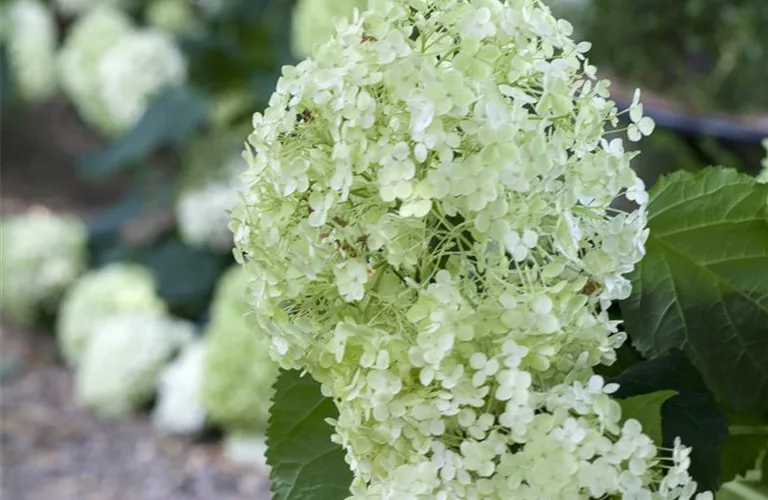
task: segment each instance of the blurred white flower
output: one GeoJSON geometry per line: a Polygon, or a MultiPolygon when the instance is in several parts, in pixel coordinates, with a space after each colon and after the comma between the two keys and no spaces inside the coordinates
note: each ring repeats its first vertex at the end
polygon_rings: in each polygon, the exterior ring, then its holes
{"type": "Polygon", "coordinates": [[[90,272],[81,278],[66,295],[60,308],[57,327],[58,342],[63,355],[70,366],[78,365],[85,350],[92,339],[101,330],[99,324],[104,320],[114,316],[129,314],[147,314],[165,312],[165,305],[155,293],[155,282],[150,272],[141,266],[130,264],[114,264],[104,268],[90,272]]]}
{"type": "Polygon", "coordinates": [[[58,70],[62,88],[84,121],[106,135],[116,135],[122,131],[123,126],[116,121],[100,96],[99,66],[105,54],[122,38],[128,35],[132,29],[131,21],[124,12],[114,7],[104,5],[93,9],[76,21],[69,31],[58,57],[58,70]]]}
{"type": "Polygon", "coordinates": [[[0,12],[3,19],[3,35],[5,39],[10,69],[21,96],[31,102],[41,102],[52,96],[56,89],[57,83],[55,64],[58,30],[53,14],[45,4],[37,0],[15,0],[0,12]]]}
{"type": "Polygon", "coordinates": [[[2,281],[0,288],[2,315],[15,322],[25,325],[33,324],[42,306],[55,306],[65,290],[86,267],[86,229],[78,219],[68,216],[59,216],[41,211],[4,219],[0,225],[0,274],[2,281]]]}
{"type": "Polygon", "coordinates": [[[200,340],[185,347],[177,359],[163,370],[159,378],[157,387],[158,393],[157,403],[152,414],[152,420],[155,427],[163,433],[174,434],[190,434],[200,431],[205,425],[205,411],[201,402],[201,392],[205,353],[205,343],[200,340]]]}
{"type": "Polygon", "coordinates": [[[119,128],[124,130],[130,128],[142,115],[153,98],[167,88],[184,82],[186,78],[187,64],[171,35],[154,29],[135,30],[119,39],[104,55],[98,66],[99,94],[112,118],[119,128]]]}
{"type": "Polygon", "coordinates": [[[195,29],[199,25],[192,3],[188,0],[154,0],[148,4],[145,10],[145,18],[148,24],[167,32],[176,34],[186,32],[195,29]]]}
{"type": "Polygon", "coordinates": [[[221,250],[230,250],[233,246],[233,235],[229,229],[230,211],[239,203],[239,194],[240,182],[238,174],[245,170],[247,165],[239,155],[222,168],[230,177],[222,180],[215,180],[184,190],[179,197],[176,204],[176,214],[180,233],[184,242],[192,246],[205,247],[221,250]]]}
{"type": "Polygon", "coordinates": [[[54,0],[55,8],[66,16],[75,16],[84,14],[93,9],[103,6],[121,8],[129,8],[137,4],[139,0],[54,0]]]}
{"type": "Polygon", "coordinates": [[[78,402],[105,417],[119,417],[137,410],[150,400],[155,390],[157,377],[167,362],[182,346],[191,341],[194,335],[194,327],[190,324],[172,319],[159,314],[131,314],[111,317],[99,323],[97,333],[88,345],[76,374],[76,395],[78,402]]]}

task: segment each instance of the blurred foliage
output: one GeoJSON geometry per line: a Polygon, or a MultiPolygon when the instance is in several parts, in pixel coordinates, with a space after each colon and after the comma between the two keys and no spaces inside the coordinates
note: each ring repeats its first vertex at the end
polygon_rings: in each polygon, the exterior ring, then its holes
{"type": "Polygon", "coordinates": [[[588,0],[551,0],[553,9],[573,22],[579,37],[592,42],[591,58],[598,67],[608,69],[634,84],[667,94],[683,103],[690,109],[752,113],[768,111],[768,63],[768,3],[764,0],[588,0]]]}

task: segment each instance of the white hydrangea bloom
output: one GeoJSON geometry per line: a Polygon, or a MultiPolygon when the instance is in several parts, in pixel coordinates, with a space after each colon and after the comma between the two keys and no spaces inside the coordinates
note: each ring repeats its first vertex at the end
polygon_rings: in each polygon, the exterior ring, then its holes
{"type": "Polygon", "coordinates": [[[242,172],[247,165],[239,155],[224,166],[224,170],[232,173],[232,178],[223,180],[215,180],[182,192],[176,204],[176,213],[180,234],[185,243],[194,246],[228,250],[232,248],[233,242],[232,234],[229,229],[230,213],[238,203],[239,199],[240,180],[237,174],[242,172]]]}
{"type": "Polygon", "coordinates": [[[137,0],[55,0],[54,2],[56,9],[66,16],[76,16],[83,15],[93,9],[99,8],[103,6],[108,7],[113,7],[122,9],[131,7],[137,4],[137,0]]]}
{"type": "Polygon", "coordinates": [[[74,217],[53,215],[45,211],[37,211],[4,219],[0,225],[0,274],[2,282],[0,289],[3,316],[22,325],[29,325],[34,322],[41,308],[55,306],[63,293],[85,269],[87,258],[87,234],[83,223],[74,217]]]}
{"type": "Polygon", "coordinates": [[[87,273],[66,293],[59,312],[57,330],[58,343],[64,357],[70,366],[77,366],[87,346],[100,330],[99,324],[104,320],[114,316],[129,314],[160,313],[165,311],[165,305],[157,295],[155,281],[149,270],[135,264],[113,264],[104,268],[87,273]]]}
{"type": "Polygon", "coordinates": [[[194,30],[199,24],[192,2],[185,0],[153,0],[145,7],[145,18],[148,24],[167,32],[172,33],[182,33],[194,30]]]}
{"type": "Polygon", "coordinates": [[[153,98],[166,88],[182,83],[186,78],[187,65],[183,55],[175,43],[171,35],[155,29],[144,29],[133,31],[120,39],[106,52],[98,65],[99,95],[104,101],[106,108],[118,127],[124,130],[129,128],[140,118],[153,98]]]}
{"type": "Polygon", "coordinates": [[[205,355],[205,342],[197,341],[185,347],[177,359],[163,370],[158,380],[157,390],[158,394],[157,402],[152,414],[152,420],[155,427],[163,433],[176,434],[192,434],[203,429],[205,422],[205,411],[201,401],[201,390],[203,378],[205,355]]]}
{"type": "Polygon", "coordinates": [[[53,14],[45,4],[37,0],[15,0],[2,9],[3,36],[6,44],[9,63],[16,85],[22,97],[31,102],[41,102],[52,96],[57,86],[57,79],[55,62],[58,39],[58,29],[53,14]]]}
{"type": "Polygon", "coordinates": [[[123,129],[123,124],[117,122],[110,112],[100,94],[100,83],[99,66],[106,53],[121,39],[129,34],[133,28],[130,20],[127,15],[116,7],[102,5],[91,10],[76,20],[70,29],[58,57],[58,70],[62,88],[85,121],[107,135],[118,135],[123,129]]]}
{"type": "MultiPolygon", "coordinates": [[[[271,334],[273,355],[283,367],[306,369],[337,403],[336,436],[355,475],[351,498],[428,500],[462,498],[505,499],[620,497],[627,498],[690,498],[696,489],[682,460],[667,476],[655,446],[636,421],[622,422],[619,404],[609,396],[616,388],[593,374],[595,365],[612,362],[624,338],[607,314],[611,301],[628,297],[631,283],[623,276],[644,256],[647,194],[632,169],[619,132],[609,136],[604,128],[618,123],[618,111],[585,55],[589,44],[572,42],[570,24],[555,19],[538,0],[371,0],[367,13],[339,25],[334,37],[295,67],[286,67],[266,110],[255,115],[246,155],[249,162],[243,204],[234,211],[237,257],[253,279],[249,297],[261,330],[271,334]],[[637,211],[626,213],[611,209],[612,200],[625,194],[639,204],[637,211]]],[[[631,110],[631,140],[652,131],[637,102],[631,110]]]]}
{"type": "Polygon", "coordinates": [[[229,433],[224,437],[223,450],[223,455],[233,462],[255,466],[261,468],[268,468],[266,461],[266,454],[267,448],[265,435],[261,434],[235,433],[229,433]]]}
{"type": "Polygon", "coordinates": [[[310,56],[315,48],[329,39],[334,31],[334,20],[338,18],[350,19],[355,9],[364,10],[367,0],[297,0],[292,19],[292,50],[299,57],[310,56]]]}
{"type": "Polygon", "coordinates": [[[89,342],[76,375],[76,397],[79,403],[106,417],[119,417],[137,410],[149,401],[155,390],[157,377],[170,358],[185,344],[191,341],[194,335],[194,327],[190,324],[155,314],[113,316],[98,323],[98,331],[89,342]]]}

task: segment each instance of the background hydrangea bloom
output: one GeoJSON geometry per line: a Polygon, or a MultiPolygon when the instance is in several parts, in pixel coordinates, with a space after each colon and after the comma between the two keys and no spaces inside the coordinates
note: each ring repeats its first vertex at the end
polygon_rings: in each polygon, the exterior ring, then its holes
{"type": "Polygon", "coordinates": [[[41,308],[55,306],[65,291],[85,269],[87,257],[86,244],[86,230],[82,223],[74,217],[53,215],[46,212],[35,212],[4,219],[0,225],[0,273],[2,277],[1,298],[3,316],[19,324],[30,325],[35,321],[41,308]]]}
{"type": "Polygon", "coordinates": [[[355,9],[364,10],[366,6],[366,0],[298,0],[294,10],[292,21],[292,36],[293,52],[300,57],[310,56],[315,48],[329,39],[334,31],[334,19],[342,17],[350,19],[355,9]]]}
{"type": "Polygon", "coordinates": [[[205,422],[205,412],[201,400],[201,392],[204,369],[205,353],[205,342],[197,341],[186,346],[177,359],[163,370],[158,379],[157,391],[158,395],[157,402],[152,414],[152,420],[155,427],[163,433],[176,434],[192,434],[203,429],[205,422]]]}
{"type": "Polygon", "coordinates": [[[52,96],[57,86],[57,79],[55,64],[58,30],[53,14],[45,4],[36,0],[15,0],[9,4],[4,5],[0,12],[5,19],[2,20],[3,28],[3,35],[6,44],[10,67],[20,94],[30,102],[40,102],[52,96]]]}
{"type": "Polygon", "coordinates": [[[142,314],[161,313],[165,311],[165,305],[155,292],[155,281],[148,269],[132,264],[113,264],[101,269],[87,273],[68,291],[62,303],[59,313],[57,331],[59,346],[64,357],[71,366],[77,366],[88,344],[102,330],[99,324],[110,317],[128,314],[142,314]]]}
{"type": "Polygon", "coordinates": [[[145,9],[145,18],[149,24],[170,33],[182,33],[191,31],[197,28],[199,24],[192,3],[185,0],[154,0],[147,5],[145,9]]]}
{"type": "MultiPolygon", "coordinates": [[[[233,237],[228,227],[230,219],[230,212],[238,203],[240,183],[239,174],[248,166],[238,154],[231,158],[213,175],[194,175],[200,165],[194,165],[190,176],[195,180],[183,189],[177,200],[175,209],[180,234],[185,243],[194,246],[229,251],[233,245],[233,237]]],[[[211,164],[206,164],[204,168],[211,170],[211,164]]]]}
{"type": "MultiPolygon", "coordinates": [[[[238,256],[253,280],[249,297],[260,329],[270,334],[274,356],[284,368],[307,369],[339,407],[335,439],[344,447],[355,477],[351,498],[581,498],[609,495],[649,498],[689,498],[695,491],[683,460],[665,477],[654,445],[635,420],[622,423],[620,408],[592,367],[615,360],[615,348],[625,340],[605,310],[613,300],[627,298],[631,287],[625,276],[644,254],[647,193],[628,163],[633,155],[624,152],[621,131],[608,135],[604,128],[618,124],[618,112],[585,56],[590,44],[572,42],[570,24],[556,20],[538,0],[423,1],[372,0],[364,16],[339,25],[334,37],[295,67],[285,67],[267,111],[255,115],[245,155],[250,164],[243,203],[234,214],[238,256]],[[632,213],[618,212],[610,204],[622,194],[641,206],[632,213]]],[[[653,130],[636,97],[630,110],[629,138],[635,141],[653,130]]]]}
{"type": "Polygon", "coordinates": [[[123,8],[135,6],[139,0],[55,0],[54,3],[58,11],[65,15],[70,16],[84,15],[91,10],[103,7],[113,8],[123,8]]]}
{"type": "Polygon", "coordinates": [[[194,331],[193,325],[156,314],[127,314],[109,318],[99,323],[98,330],[86,347],[81,364],[78,368],[76,376],[76,397],[79,402],[103,416],[118,417],[133,412],[148,402],[154,393],[158,374],[179,348],[193,339],[194,331]]]}
{"type": "Polygon", "coordinates": [[[186,78],[186,61],[170,35],[161,31],[149,28],[133,31],[120,39],[105,53],[98,66],[99,91],[108,111],[119,128],[126,130],[139,119],[153,98],[166,88],[184,82],[186,78]]]}
{"type": "Polygon", "coordinates": [[[270,399],[272,395],[272,387],[277,376],[277,365],[269,358],[269,340],[256,326],[245,300],[246,289],[249,277],[241,268],[232,268],[222,277],[212,305],[211,322],[205,333],[207,346],[203,382],[202,400],[210,420],[230,431],[255,432],[263,431],[266,427],[270,399]]]}
{"type": "Polygon", "coordinates": [[[127,15],[116,7],[104,5],[90,10],[76,21],[69,31],[58,57],[58,67],[61,86],[84,120],[105,134],[112,135],[118,134],[122,129],[121,124],[113,118],[100,94],[99,66],[104,56],[116,43],[133,30],[131,22],[127,15]]]}

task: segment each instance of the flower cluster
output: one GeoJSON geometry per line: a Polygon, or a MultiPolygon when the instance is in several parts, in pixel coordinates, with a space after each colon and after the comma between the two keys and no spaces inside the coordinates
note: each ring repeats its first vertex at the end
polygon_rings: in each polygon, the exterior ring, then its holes
{"type": "Polygon", "coordinates": [[[44,211],[34,211],[27,214],[4,219],[0,227],[0,275],[3,281],[0,290],[3,316],[19,324],[28,325],[34,323],[42,309],[53,309],[64,292],[85,268],[87,259],[86,246],[86,229],[78,219],[66,216],[57,216],[44,211]]]}
{"type": "Polygon", "coordinates": [[[180,348],[191,341],[195,331],[191,324],[172,319],[162,314],[126,314],[108,318],[98,324],[98,330],[88,344],[76,374],[76,399],[83,405],[106,417],[116,417],[128,414],[149,402],[155,391],[157,377],[165,365],[180,348]]]}
{"type": "MultiPolygon", "coordinates": [[[[606,313],[610,303],[631,293],[626,275],[644,255],[647,192],[629,164],[619,129],[610,138],[604,128],[617,125],[619,113],[586,57],[590,44],[572,42],[570,24],[554,18],[538,0],[372,0],[365,14],[338,24],[335,36],[296,67],[285,67],[267,111],[255,114],[245,156],[249,162],[242,203],[235,211],[233,224],[238,258],[252,278],[249,296],[259,328],[271,335],[273,354],[283,367],[307,369],[339,407],[335,438],[344,448],[355,477],[351,498],[424,499],[586,498],[619,495],[625,498],[691,498],[697,487],[687,474],[682,445],[668,467],[635,420],[622,421],[620,408],[593,367],[612,362],[624,337],[606,313]],[[631,213],[616,211],[610,204],[621,195],[640,206],[631,213]]],[[[649,133],[653,127],[637,101],[630,107],[630,140],[649,133]]]]}
{"type": "Polygon", "coordinates": [[[266,428],[269,404],[277,374],[277,366],[269,356],[269,341],[266,335],[253,328],[255,324],[244,299],[249,278],[243,269],[236,267],[223,274],[216,292],[211,311],[211,321],[205,333],[206,341],[206,350],[202,388],[202,402],[210,420],[228,431],[251,433],[262,431],[266,428]]]}
{"type": "Polygon", "coordinates": [[[230,213],[237,203],[240,184],[238,175],[243,171],[246,165],[240,156],[236,156],[224,165],[222,178],[211,180],[184,190],[179,197],[176,204],[176,216],[181,237],[188,245],[218,249],[230,250],[233,244],[232,235],[228,228],[230,213]]]}
{"type": "Polygon", "coordinates": [[[59,55],[59,70],[62,86],[84,119],[104,133],[111,135],[117,135],[127,130],[139,119],[152,99],[165,88],[184,81],[186,77],[186,62],[170,35],[151,28],[138,29],[134,27],[126,14],[117,8],[104,5],[92,9],[76,21],[71,29],[59,55]]]}
{"type": "Polygon", "coordinates": [[[64,15],[71,17],[85,14],[91,10],[103,7],[113,7],[122,9],[135,7],[140,2],[137,0],[54,0],[55,7],[64,15]]]}
{"type": "Polygon", "coordinates": [[[205,342],[197,341],[186,346],[177,359],[165,368],[158,378],[157,391],[158,395],[157,402],[152,414],[152,420],[155,427],[162,432],[170,434],[192,434],[203,429],[205,422],[205,411],[201,401],[201,390],[203,377],[205,356],[205,342]]]}
{"type": "Polygon", "coordinates": [[[112,317],[130,314],[145,314],[164,313],[165,305],[155,292],[155,282],[150,272],[142,267],[131,264],[113,264],[104,268],[87,273],[67,292],[60,307],[57,328],[58,343],[64,357],[70,366],[78,366],[88,345],[102,330],[100,323],[112,317]]]}
{"type": "Polygon", "coordinates": [[[298,57],[305,57],[311,55],[314,49],[329,39],[334,32],[334,22],[336,18],[345,17],[350,19],[355,9],[364,9],[366,5],[366,0],[298,0],[294,10],[292,21],[292,50],[298,57]]]}
{"type": "Polygon", "coordinates": [[[40,102],[50,97],[55,92],[57,84],[55,60],[58,31],[54,15],[46,5],[38,0],[15,0],[9,4],[4,5],[1,11],[3,28],[3,37],[6,44],[9,63],[16,85],[21,96],[31,102],[40,102]]]}
{"type": "Polygon", "coordinates": [[[145,7],[145,18],[149,24],[169,33],[185,33],[190,32],[198,28],[198,20],[192,4],[185,0],[154,0],[145,7]]]}

